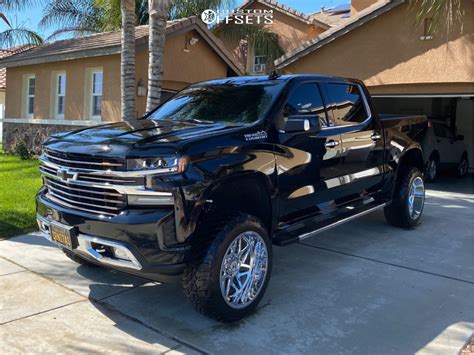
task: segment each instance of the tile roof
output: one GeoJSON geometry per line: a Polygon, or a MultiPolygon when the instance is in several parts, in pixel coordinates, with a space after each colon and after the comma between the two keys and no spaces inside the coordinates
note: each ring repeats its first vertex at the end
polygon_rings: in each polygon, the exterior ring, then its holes
{"type": "MultiPolygon", "coordinates": [[[[32,47],[29,46],[19,46],[21,47],[17,47],[9,49],[0,49],[0,60],[25,51],[32,47]]],[[[1,67],[3,68],[0,68],[0,90],[5,89],[6,89],[6,68],[1,67]]]]}
{"type": "Polygon", "coordinates": [[[322,12],[322,11],[314,13],[310,15],[311,17],[320,21],[326,23],[332,27],[337,26],[344,22],[345,21],[347,21],[348,17],[344,17],[349,13],[345,12],[339,12],[333,13],[326,10],[326,11],[322,12]]]}
{"type": "MultiPolygon", "coordinates": [[[[0,66],[10,67],[74,59],[115,54],[121,53],[121,31],[112,31],[75,38],[56,41],[32,48],[25,52],[20,53],[3,60],[0,57],[0,66]]],[[[202,22],[197,20],[196,16],[171,21],[168,21],[166,31],[167,35],[188,31],[193,29],[197,30],[228,64],[235,72],[241,74],[243,70],[240,65],[235,61],[225,48],[218,38],[216,38],[202,22]]],[[[149,29],[147,25],[135,27],[136,45],[147,45],[149,29]]]]}
{"type": "Polygon", "coordinates": [[[307,24],[313,24],[326,29],[330,27],[329,24],[319,20],[320,19],[313,18],[308,15],[289,7],[278,2],[273,0],[247,0],[237,9],[243,9],[249,6],[254,3],[260,3],[273,9],[281,12],[289,16],[307,24]]]}
{"type": "Polygon", "coordinates": [[[333,41],[340,37],[361,26],[382,14],[405,2],[405,0],[381,0],[361,11],[354,16],[334,27],[320,34],[319,36],[304,43],[299,47],[285,54],[274,61],[275,67],[279,69],[283,68],[310,53],[333,41]]]}

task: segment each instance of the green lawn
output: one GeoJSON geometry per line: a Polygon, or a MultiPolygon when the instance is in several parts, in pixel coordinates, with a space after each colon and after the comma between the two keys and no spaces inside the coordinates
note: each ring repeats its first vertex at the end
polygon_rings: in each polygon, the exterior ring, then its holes
{"type": "Polygon", "coordinates": [[[38,191],[41,185],[41,180],[38,168],[38,159],[22,160],[19,157],[3,154],[0,149],[0,239],[2,239],[36,230],[37,228],[35,217],[35,195],[38,191]]]}

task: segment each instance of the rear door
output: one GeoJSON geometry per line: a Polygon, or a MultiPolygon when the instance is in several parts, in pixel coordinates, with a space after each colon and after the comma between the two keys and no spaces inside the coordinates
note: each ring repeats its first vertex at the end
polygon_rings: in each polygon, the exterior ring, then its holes
{"type": "Polygon", "coordinates": [[[349,82],[329,82],[324,85],[328,111],[329,126],[337,129],[341,136],[342,149],[341,153],[342,175],[338,182],[341,186],[347,199],[356,198],[377,191],[383,178],[384,152],[384,141],[383,132],[380,122],[371,112],[365,95],[369,95],[360,84],[349,82]]]}
{"type": "Polygon", "coordinates": [[[275,120],[276,127],[279,131],[278,144],[275,149],[278,171],[279,205],[279,218],[281,222],[288,222],[318,213],[331,203],[334,197],[325,182],[336,178],[341,174],[340,170],[341,164],[341,151],[340,136],[338,132],[324,130],[327,126],[327,113],[322,98],[320,87],[317,82],[304,82],[295,85],[289,93],[282,112],[275,120]],[[309,131],[297,132],[284,132],[284,125],[290,115],[308,115],[311,124],[309,131]],[[319,120],[321,130],[316,127],[315,119],[319,120]]]}

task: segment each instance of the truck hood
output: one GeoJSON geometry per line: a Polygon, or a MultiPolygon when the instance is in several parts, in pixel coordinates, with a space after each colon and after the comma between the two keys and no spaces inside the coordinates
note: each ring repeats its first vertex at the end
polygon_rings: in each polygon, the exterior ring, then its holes
{"type": "Polygon", "coordinates": [[[139,119],[141,120],[125,121],[98,126],[83,129],[71,132],[52,135],[45,144],[46,147],[63,151],[79,153],[94,154],[109,152],[122,155],[134,148],[146,147],[151,145],[155,146],[158,144],[170,148],[174,148],[182,142],[196,137],[203,138],[221,131],[225,131],[236,127],[221,123],[209,124],[201,124],[189,122],[169,121],[164,120],[160,121],[147,119],[139,119]]]}

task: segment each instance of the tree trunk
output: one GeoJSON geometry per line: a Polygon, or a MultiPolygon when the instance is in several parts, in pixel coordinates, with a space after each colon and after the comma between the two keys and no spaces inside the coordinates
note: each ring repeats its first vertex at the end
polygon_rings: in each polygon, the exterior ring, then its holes
{"type": "Polygon", "coordinates": [[[164,51],[166,35],[166,28],[168,13],[171,4],[171,0],[148,0],[149,8],[149,55],[148,78],[148,92],[146,110],[148,112],[157,106],[160,102],[161,90],[161,82],[163,77],[164,51]]]}
{"type": "Polygon", "coordinates": [[[121,0],[122,25],[121,58],[121,120],[130,120],[136,118],[135,97],[135,0],[121,0]]]}

